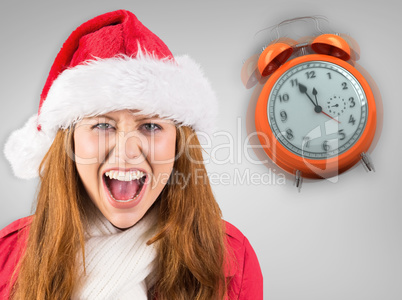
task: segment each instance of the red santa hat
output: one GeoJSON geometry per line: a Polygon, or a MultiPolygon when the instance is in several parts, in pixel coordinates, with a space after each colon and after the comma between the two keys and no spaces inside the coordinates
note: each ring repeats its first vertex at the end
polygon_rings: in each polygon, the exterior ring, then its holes
{"type": "Polygon", "coordinates": [[[130,11],[119,10],[98,16],[82,24],[69,36],[57,56],[52,67],[41,95],[38,113],[31,117],[24,127],[12,133],[7,142],[4,150],[6,158],[10,161],[14,174],[18,177],[27,179],[37,177],[40,163],[53,141],[58,130],[65,129],[84,117],[98,115],[113,111],[125,109],[139,109],[141,114],[154,115],[175,120],[178,124],[190,126],[196,131],[211,132],[218,108],[215,95],[199,66],[187,56],[173,56],[165,43],[143,25],[130,11]]]}

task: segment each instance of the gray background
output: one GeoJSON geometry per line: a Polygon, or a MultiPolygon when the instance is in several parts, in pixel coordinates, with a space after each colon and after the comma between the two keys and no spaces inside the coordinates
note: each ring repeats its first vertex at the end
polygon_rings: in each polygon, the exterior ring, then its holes
{"type": "MultiPolygon", "coordinates": [[[[229,154],[229,148],[214,151],[218,160],[207,164],[210,173],[224,179],[221,184],[213,183],[213,190],[221,206],[225,219],[236,225],[250,240],[259,258],[264,276],[265,300],[380,299],[394,300],[402,299],[402,284],[401,191],[401,129],[401,33],[402,23],[396,1],[386,0],[373,2],[360,0],[318,1],[185,1],[8,1],[2,0],[0,6],[1,53],[0,57],[1,111],[0,141],[3,146],[12,130],[19,128],[37,111],[40,93],[53,60],[65,39],[81,23],[99,14],[121,8],[133,11],[144,24],[161,37],[175,54],[189,54],[202,65],[219,97],[221,109],[218,127],[230,133],[234,141],[234,161],[222,163],[229,154]],[[367,173],[361,164],[337,178],[315,182],[305,181],[301,193],[294,188],[292,178],[287,178],[285,184],[280,180],[282,172],[271,165],[272,169],[250,162],[242,148],[245,143],[247,111],[254,90],[246,90],[239,79],[242,61],[258,51],[268,40],[267,35],[256,32],[283,20],[306,15],[325,15],[335,31],[351,34],[361,46],[360,64],[370,73],[381,92],[384,118],[379,124],[378,142],[371,155],[376,167],[376,173],[367,173]],[[234,183],[235,173],[270,174],[271,183],[254,182],[234,183]]],[[[30,213],[37,182],[15,179],[2,153],[0,157],[1,190],[3,194],[0,203],[0,227],[30,213]]],[[[212,146],[228,143],[228,138],[218,137],[212,146]]]]}

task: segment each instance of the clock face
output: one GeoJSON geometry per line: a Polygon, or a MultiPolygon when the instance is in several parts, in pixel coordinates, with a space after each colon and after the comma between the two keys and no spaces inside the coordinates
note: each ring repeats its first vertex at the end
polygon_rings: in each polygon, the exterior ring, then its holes
{"type": "Polygon", "coordinates": [[[324,159],[336,156],[348,150],[357,142],[363,131],[367,122],[368,109],[366,95],[358,80],[348,71],[339,65],[330,62],[317,60],[301,63],[294,66],[281,75],[274,85],[269,96],[267,108],[268,121],[272,131],[278,141],[291,152],[299,156],[311,159],[324,159]]]}

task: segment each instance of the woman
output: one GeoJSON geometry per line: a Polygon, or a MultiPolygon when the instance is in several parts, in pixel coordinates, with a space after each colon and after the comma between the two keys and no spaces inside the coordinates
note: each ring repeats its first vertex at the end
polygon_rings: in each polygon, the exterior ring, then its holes
{"type": "Polygon", "coordinates": [[[188,57],[174,57],[164,43],[150,31],[129,11],[120,10],[99,16],[81,25],[67,39],[55,60],[42,93],[38,114],[32,117],[23,128],[13,133],[5,146],[5,153],[17,177],[26,178],[41,176],[35,215],[17,221],[0,231],[0,299],[262,299],[262,275],[255,253],[246,238],[233,226],[221,220],[221,213],[212,193],[202,158],[202,151],[195,131],[210,132],[216,109],[215,96],[198,66],[188,57]]]}

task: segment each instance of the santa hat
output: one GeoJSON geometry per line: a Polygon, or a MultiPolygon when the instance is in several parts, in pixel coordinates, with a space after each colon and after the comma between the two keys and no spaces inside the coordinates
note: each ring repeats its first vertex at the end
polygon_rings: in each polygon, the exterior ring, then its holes
{"type": "Polygon", "coordinates": [[[130,11],[119,10],[98,16],[82,24],[69,36],[57,56],[52,67],[41,95],[38,113],[31,117],[24,127],[12,133],[5,146],[5,156],[10,162],[15,175],[27,179],[37,177],[39,165],[52,143],[58,130],[67,128],[83,117],[92,116],[123,109],[138,109],[143,114],[156,115],[175,120],[178,124],[190,126],[196,131],[211,132],[217,109],[217,105],[215,95],[199,66],[187,56],[178,56],[174,57],[166,45],[137,19],[130,11]]]}

